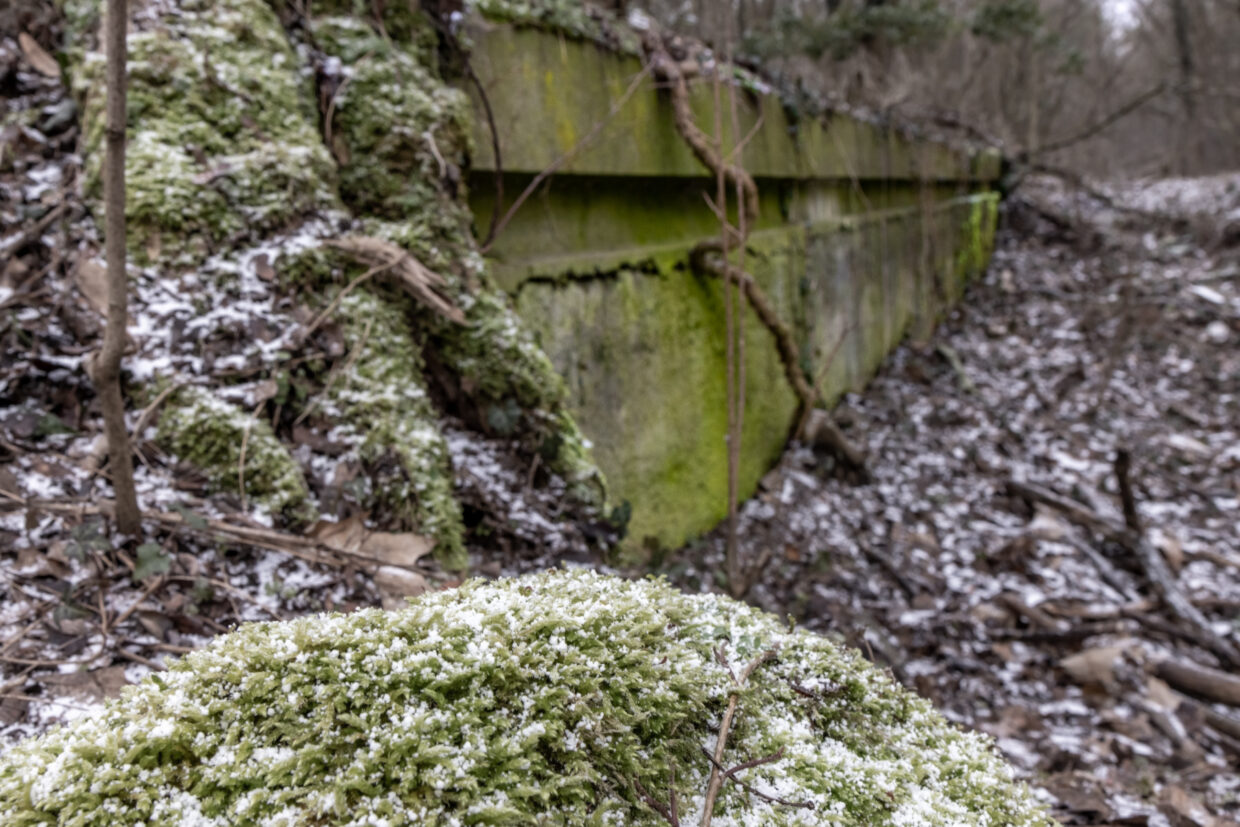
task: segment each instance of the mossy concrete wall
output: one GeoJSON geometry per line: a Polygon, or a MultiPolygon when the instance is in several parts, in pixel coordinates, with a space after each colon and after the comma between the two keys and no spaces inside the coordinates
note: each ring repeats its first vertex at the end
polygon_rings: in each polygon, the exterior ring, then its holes
{"type": "MultiPolygon", "coordinates": [[[[609,112],[641,70],[639,60],[555,35],[496,24],[477,34],[473,63],[494,112],[501,145],[505,209],[534,176],[568,152],[573,157],[517,212],[490,252],[494,272],[568,384],[572,406],[609,481],[614,502],[630,502],[629,549],[673,548],[716,524],[726,510],[725,312],[720,281],[690,271],[687,254],[697,242],[718,235],[718,223],[701,196],[715,185],[675,132],[669,99],[648,81],[610,120],[609,112]],[[602,123],[595,139],[581,152],[573,146],[602,123]]],[[[921,336],[989,260],[996,218],[998,155],[989,149],[965,151],[843,115],[799,121],[774,98],[743,92],[739,101],[741,136],[755,130],[742,158],[759,183],[762,215],[747,246],[746,265],[800,340],[803,371],[822,382],[828,401],[865,385],[888,352],[910,333],[921,336]]],[[[747,497],[786,445],[796,406],[770,333],[747,311],[746,411],[741,464],[741,494],[747,497]]],[[[495,209],[494,162],[486,118],[477,95],[471,199],[479,232],[484,234],[495,209]]],[[[709,88],[693,91],[698,121],[705,128],[714,122],[709,88]]]]}

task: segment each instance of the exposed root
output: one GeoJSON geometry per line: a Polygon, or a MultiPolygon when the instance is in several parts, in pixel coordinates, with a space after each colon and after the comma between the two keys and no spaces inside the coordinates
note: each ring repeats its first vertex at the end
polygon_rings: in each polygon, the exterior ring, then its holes
{"type": "Polygon", "coordinates": [[[466,323],[464,314],[444,293],[447,283],[442,276],[426,267],[414,257],[397,245],[381,239],[367,236],[354,236],[325,242],[326,245],[344,252],[365,266],[390,272],[404,289],[415,299],[451,321],[461,324],[466,323]]]}
{"type": "Polygon", "coordinates": [[[744,193],[743,206],[746,227],[752,228],[755,224],[759,213],[757,185],[752,176],[739,164],[725,163],[710,138],[698,127],[694,121],[684,69],[660,45],[651,48],[650,61],[656,77],[666,82],[671,94],[675,124],[678,132],[700,162],[715,174],[722,173],[729,183],[744,193]]]}
{"type": "Polygon", "coordinates": [[[691,253],[691,264],[695,270],[728,279],[739,286],[762,323],[775,339],[778,353],[788,382],[799,400],[794,437],[826,447],[851,466],[864,471],[865,453],[851,443],[835,424],[827,412],[816,408],[818,394],[800,369],[798,349],[791,330],[780,318],[765,293],[749,273],[718,258],[721,248],[720,241],[712,240],[698,244],[691,253]]]}

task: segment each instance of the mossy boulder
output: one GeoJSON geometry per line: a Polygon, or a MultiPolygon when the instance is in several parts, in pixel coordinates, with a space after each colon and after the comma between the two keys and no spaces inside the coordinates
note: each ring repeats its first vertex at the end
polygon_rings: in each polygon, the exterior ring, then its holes
{"type": "Polygon", "coordinates": [[[0,822],[13,827],[49,823],[84,825],[366,825],[667,824],[649,802],[665,807],[675,794],[682,824],[699,823],[711,766],[703,752],[713,749],[729,695],[738,691],[736,722],[723,755],[727,767],[768,756],[771,760],[736,774],[751,789],[725,782],[715,812],[715,825],[1052,825],[980,735],[962,732],[851,651],[729,599],[713,595],[687,596],[656,580],[633,582],[577,570],[490,582],[474,580],[455,590],[424,595],[402,612],[371,610],[244,626],[125,692],[100,713],[16,747],[0,759],[0,822]],[[734,677],[762,653],[769,653],[739,691],[734,677]]]}
{"type": "Polygon", "coordinates": [[[450,456],[421,369],[421,352],[407,325],[408,299],[383,298],[368,289],[360,289],[344,296],[338,315],[349,351],[356,355],[328,390],[325,409],[352,432],[350,442],[357,442],[361,456],[368,466],[373,502],[434,539],[438,559],[449,569],[460,570],[468,566],[462,540],[464,531],[461,507],[454,493],[450,456]]]}
{"type": "Polygon", "coordinates": [[[268,423],[220,398],[206,389],[190,386],[178,390],[171,395],[161,416],[157,436],[160,443],[174,454],[198,468],[215,488],[243,494],[273,516],[280,516],[294,523],[305,523],[318,516],[309,500],[307,486],[299,465],[268,423]]]}
{"type": "MultiPolygon", "coordinates": [[[[129,136],[126,162],[128,231],[135,258],[140,263],[173,262],[195,265],[212,252],[290,226],[317,210],[338,206],[334,163],[316,133],[311,88],[298,70],[299,63],[274,12],[264,3],[248,0],[179,0],[173,13],[143,15],[134,20],[128,40],[129,75],[127,113],[129,136]]],[[[104,59],[101,48],[85,52],[78,43],[91,41],[93,22],[102,12],[100,0],[66,0],[66,10],[77,33],[71,58],[73,88],[84,102],[84,155],[87,194],[92,204],[101,202],[105,104],[104,59]]]]}

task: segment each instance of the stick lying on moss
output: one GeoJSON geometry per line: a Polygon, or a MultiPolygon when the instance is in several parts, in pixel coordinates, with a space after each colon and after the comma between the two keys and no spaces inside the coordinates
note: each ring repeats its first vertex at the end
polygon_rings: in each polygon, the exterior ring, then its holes
{"type": "Polygon", "coordinates": [[[458,324],[465,324],[465,315],[447,296],[447,282],[442,276],[426,267],[408,252],[391,242],[369,236],[355,236],[347,238],[325,241],[326,246],[342,251],[360,263],[371,268],[371,273],[390,275],[411,296],[445,318],[458,324]]]}

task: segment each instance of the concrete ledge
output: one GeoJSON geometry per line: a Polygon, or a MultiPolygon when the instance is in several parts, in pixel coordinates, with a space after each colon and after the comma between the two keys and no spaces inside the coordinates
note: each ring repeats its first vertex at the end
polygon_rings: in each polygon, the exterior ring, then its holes
{"type": "MultiPolygon", "coordinates": [[[[493,273],[568,384],[573,412],[593,446],[615,501],[632,505],[628,549],[635,557],[674,547],[712,528],[726,513],[725,315],[720,281],[690,272],[687,256],[696,242],[718,236],[717,220],[701,198],[715,185],[675,131],[669,99],[651,87],[640,89],[590,146],[550,179],[517,213],[490,252],[493,273]]],[[[889,351],[907,335],[923,336],[989,260],[997,209],[990,186],[1000,172],[996,151],[973,152],[922,141],[845,116],[793,126],[777,99],[746,95],[741,134],[762,119],[743,161],[759,182],[761,215],[748,243],[746,264],[800,342],[802,370],[821,381],[827,400],[863,387],[889,351]]],[[[495,24],[478,36],[473,62],[495,112],[503,157],[505,208],[526,185],[598,124],[641,68],[637,60],[540,31],[495,24]]],[[[748,310],[745,425],[741,462],[741,495],[748,497],[786,445],[796,406],[771,335],[748,310]]],[[[476,226],[484,232],[494,208],[494,167],[485,117],[475,118],[475,158],[469,183],[476,226]]],[[[713,122],[709,89],[698,89],[694,100],[700,124],[713,122]]]]}
{"type": "MultiPolygon", "coordinates": [[[[538,30],[516,28],[508,24],[481,23],[471,63],[487,92],[500,133],[503,168],[508,173],[536,173],[547,168],[602,121],[642,69],[638,58],[610,53],[593,43],[571,40],[538,30]]],[[[959,181],[986,182],[999,178],[1000,157],[993,149],[970,152],[906,136],[893,129],[839,114],[827,120],[793,120],[776,96],[742,93],[740,107],[741,134],[747,134],[761,117],[761,126],[743,151],[743,163],[758,178],[959,181]]],[[[669,99],[648,80],[601,133],[598,140],[563,168],[564,174],[660,177],[700,177],[703,169],[675,133],[669,99]]],[[[495,165],[486,118],[475,95],[474,170],[493,170],[495,165]]],[[[704,83],[693,88],[693,103],[700,125],[713,124],[713,93],[704,83]]]]}

